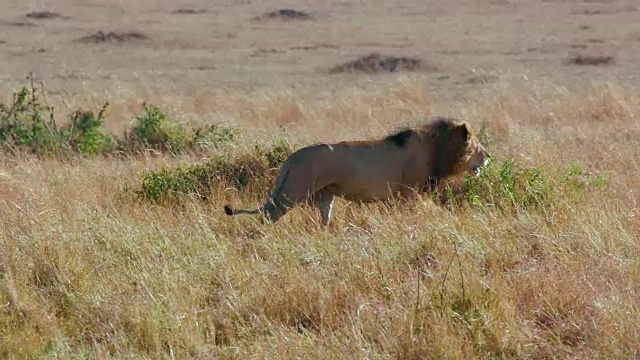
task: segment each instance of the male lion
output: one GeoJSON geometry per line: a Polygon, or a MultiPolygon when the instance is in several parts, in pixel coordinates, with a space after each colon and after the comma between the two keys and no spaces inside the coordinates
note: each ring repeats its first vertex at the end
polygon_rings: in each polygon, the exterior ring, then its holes
{"type": "Polygon", "coordinates": [[[340,196],[353,201],[367,202],[388,199],[396,195],[405,197],[416,191],[433,190],[439,181],[466,171],[476,175],[487,160],[488,153],[471,131],[468,124],[451,118],[439,118],[415,128],[404,129],[380,140],[315,144],[301,149],[290,155],[284,164],[268,199],[263,206],[255,210],[232,209],[229,204],[224,207],[226,215],[247,214],[265,214],[274,223],[296,204],[307,202],[316,205],[320,212],[323,226],[329,223],[334,196],[340,196]]]}

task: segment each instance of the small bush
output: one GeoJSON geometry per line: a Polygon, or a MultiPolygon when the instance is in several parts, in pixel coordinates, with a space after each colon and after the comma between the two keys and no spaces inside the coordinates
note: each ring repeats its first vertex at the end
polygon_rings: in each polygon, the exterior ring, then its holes
{"type": "Polygon", "coordinates": [[[275,145],[267,149],[256,146],[253,152],[234,159],[221,155],[215,157],[205,164],[189,166],[184,166],[171,170],[163,169],[159,171],[144,173],[141,177],[141,187],[135,192],[142,199],[158,203],[168,202],[186,197],[190,198],[194,196],[201,199],[207,199],[211,192],[212,187],[233,187],[240,190],[250,187],[264,189],[272,183],[276,174],[273,170],[280,167],[294,149],[289,143],[280,139],[275,145]]]}
{"type": "Polygon", "coordinates": [[[69,125],[62,129],[62,133],[63,137],[68,144],[71,150],[86,155],[97,155],[111,152],[117,148],[117,141],[112,135],[106,134],[103,128],[105,112],[109,103],[105,103],[96,117],[92,111],[77,111],[71,116],[71,120],[69,125]]]}
{"type": "Polygon", "coordinates": [[[145,111],[144,115],[134,117],[134,124],[131,130],[130,144],[136,147],[153,148],[157,150],[164,150],[170,148],[169,143],[169,137],[167,125],[166,115],[160,111],[157,107],[143,103],[143,107],[145,111]]]}
{"type": "Polygon", "coordinates": [[[17,93],[15,93],[11,107],[0,103],[0,142],[3,148],[12,152],[26,149],[34,153],[50,153],[57,152],[60,146],[60,140],[55,123],[53,109],[41,103],[38,90],[35,86],[31,77],[31,87],[24,87],[17,93]]]}
{"type": "Polygon", "coordinates": [[[615,63],[615,58],[610,55],[594,53],[592,54],[583,54],[577,53],[570,55],[567,61],[569,65],[597,66],[610,65],[615,63]]]}
{"type": "Polygon", "coordinates": [[[105,104],[96,117],[92,111],[78,110],[71,115],[69,124],[59,127],[55,120],[54,109],[44,104],[44,89],[36,87],[32,76],[29,75],[30,86],[22,88],[19,92],[15,93],[11,107],[0,103],[0,147],[11,152],[25,151],[41,155],[59,155],[65,153],[76,152],[82,155],[94,155],[109,152],[115,148],[116,142],[112,136],[105,134],[102,128],[104,121],[104,115],[108,103],[105,104]]]}
{"type": "Polygon", "coordinates": [[[510,211],[516,209],[534,211],[551,207],[557,199],[574,199],[590,188],[601,188],[604,184],[604,176],[591,174],[574,165],[565,170],[549,172],[549,170],[537,167],[526,168],[518,164],[511,159],[507,160],[499,167],[495,167],[492,158],[489,163],[477,177],[471,176],[465,176],[459,189],[455,191],[450,188],[445,189],[447,201],[451,201],[455,204],[465,203],[475,207],[487,207],[496,208],[502,211],[510,211]]]}
{"type": "Polygon", "coordinates": [[[116,43],[120,44],[124,43],[140,41],[148,41],[149,37],[142,33],[133,31],[127,32],[120,32],[118,31],[104,32],[101,30],[93,34],[82,37],[77,40],[78,42],[87,43],[116,43]]]}
{"type": "Polygon", "coordinates": [[[267,160],[267,167],[272,168],[280,167],[284,162],[294,151],[294,147],[287,141],[283,139],[279,139],[274,146],[266,150],[256,147],[256,152],[267,160]]]}
{"type": "Polygon", "coordinates": [[[134,117],[134,124],[127,140],[129,148],[136,150],[147,149],[152,149],[163,152],[168,151],[174,153],[182,152],[199,148],[219,147],[221,145],[231,143],[237,139],[238,135],[237,129],[229,128],[225,128],[218,125],[208,125],[196,129],[183,123],[172,122],[168,121],[166,115],[155,106],[144,103],[143,106],[145,113],[142,115],[134,117]]]}
{"type": "Polygon", "coordinates": [[[329,73],[366,73],[370,74],[392,72],[428,70],[432,70],[434,68],[428,66],[420,59],[405,57],[388,56],[376,53],[375,52],[352,61],[334,66],[333,68],[329,69],[329,73]]]}
{"type": "Polygon", "coordinates": [[[35,19],[57,19],[64,18],[64,16],[58,13],[50,11],[33,11],[28,13],[27,14],[26,12],[25,17],[35,19]]]}
{"type": "Polygon", "coordinates": [[[185,8],[180,8],[173,11],[172,10],[172,14],[182,14],[189,15],[202,14],[207,13],[207,10],[205,9],[185,8]]]}
{"type": "Polygon", "coordinates": [[[306,12],[292,9],[282,9],[266,13],[261,16],[254,18],[257,20],[312,20],[314,17],[310,14],[306,12]]]}
{"type": "Polygon", "coordinates": [[[211,173],[207,165],[200,165],[191,167],[182,167],[172,170],[168,170],[164,169],[157,172],[149,172],[142,175],[141,184],[141,189],[137,193],[146,199],[156,202],[166,198],[173,198],[185,195],[192,195],[205,198],[209,195],[209,186],[212,182],[210,178],[211,173]]]}
{"type": "Polygon", "coordinates": [[[222,146],[236,142],[239,137],[239,131],[235,128],[225,127],[215,124],[210,124],[196,129],[191,138],[191,144],[193,147],[204,148],[218,148],[222,146]]]}
{"type": "Polygon", "coordinates": [[[168,121],[166,115],[157,107],[143,103],[144,114],[135,117],[132,129],[125,133],[125,138],[117,138],[104,129],[105,114],[109,103],[105,103],[97,114],[91,111],[77,110],[69,114],[69,121],[63,126],[58,126],[53,108],[47,105],[43,86],[37,87],[31,74],[28,75],[30,83],[15,94],[10,105],[0,104],[0,149],[10,153],[27,152],[41,155],[67,155],[78,154],[84,156],[104,155],[118,151],[125,154],[135,153],[141,150],[151,149],[161,152],[175,153],[210,149],[228,145],[237,140],[239,134],[238,129],[220,126],[216,124],[194,127],[185,123],[168,121]]]}

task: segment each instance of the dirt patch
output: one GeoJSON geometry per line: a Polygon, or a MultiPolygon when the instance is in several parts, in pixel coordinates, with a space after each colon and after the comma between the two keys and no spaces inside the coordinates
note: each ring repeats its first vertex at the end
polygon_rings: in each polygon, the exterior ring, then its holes
{"type": "Polygon", "coordinates": [[[567,62],[570,65],[581,65],[583,66],[587,65],[594,66],[598,66],[611,65],[615,63],[615,59],[614,56],[605,54],[597,53],[573,53],[569,55],[567,62]]]}
{"type": "Polygon", "coordinates": [[[207,10],[203,9],[197,9],[185,8],[182,8],[172,11],[173,14],[192,14],[190,15],[197,14],[203,14],[207,12],[207,10]]]}
{"type": "Polygon", "coordinates": [[[413,71],[430,69],[419,59],[406,57],[386,56],[377,53],[373,53],[368,55],[347,63],[341,64],[329,69],[329,73],[383,73],[390,72],[413,71]]]}
{"type": "Polygon", "coordinates": [[[25,13],[25,17],[33,19],[57,19],[66,18],[66,17],[58,13],[49,11],[34,11],[26,14],[25,13]]]}
{"type": "Polygon", "coordinates": [[[142,33],[138,32],[104,32],[100,30],[96,33],[80,38],[77,41],[85,43],[123,43],[145,41],[149,40],[149,37],[142,33]]]}
{"type": "Polygon", "coordinates": [[[594,10],[589,9],[585,9],[583,10],[579,10],[572,13],[572,14],[579,15],[597,15],[606,14],[607,12],[603,10],[598,9],[594,10]]]}
{"type": "Polygon", "coordinates": [[[576,10],[571,13],[573,15],[609,15],[627,12],[634,12],[640,9],[636,6],[632,5],[628,5],[623,7],[618,8],[610,7],[594,9],[592,8],[584,8],[576,10]]]}
{"type": "Polygon", "coordinates": [[[463,83],[474,85],[483,85],[498,81],[500,79],[499,76],[490,74],[483,74],[481,75],[477,75],[469,77],[463,81],[465,82],[463,83]]]}
{"type": "Polygon", "coordinates": [[[252,51],[249,56],[253,58],[256,57],[265,57],[272,54],[280,54],[285,52],[283,50],[271,49],[257,49],[253,51],[252,51]]]}
{"type": "Polygon", "coordinates": [[[275,11],[269,12],[255,18],[257,20],[283,20],[287,21],[292,20],[312,20],[313,16],[307,12],[291,9],[281,9],[275,11]]]}
{"type": "Polygon", "coordinates": [[[202,65],[191,68],[200,71],[217,70],[218,68],[217,66],[213,65],[205,64],[207,65],[202,65]]]}
{"type": "Polygon", "coordinates": [[[297,51],[309,51],[323,49],[338,49],[338,46],[336,45],[326,43],[322,43],[320,44],[311,45],[303,46],[295,46],[290,48],[290,50],[297,51]]]}
{"type": "Polygon", "coordinates": [[[9,22],[6,22],[6,25],[14,27],[33,27],[37,26],[35,23],[27,21],[13,21],[9,22]]]}

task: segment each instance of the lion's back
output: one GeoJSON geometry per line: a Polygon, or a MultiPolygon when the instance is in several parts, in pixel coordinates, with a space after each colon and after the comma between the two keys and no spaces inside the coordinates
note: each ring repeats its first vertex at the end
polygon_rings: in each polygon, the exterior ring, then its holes
{"type": "Polygon", "coordinates": [[[403,153],[379,141],[360,142],[322,143],[303,148],[293,154],[288,161],[288,165],[290,173],[286,186],[287,192],[298,191],[302,188],[317,190],[318,187],[330,186],[333,192],[351,199],[364,200],[388,197],[390,188],[388,184],[398,184],[402,182],[403,153]]]}

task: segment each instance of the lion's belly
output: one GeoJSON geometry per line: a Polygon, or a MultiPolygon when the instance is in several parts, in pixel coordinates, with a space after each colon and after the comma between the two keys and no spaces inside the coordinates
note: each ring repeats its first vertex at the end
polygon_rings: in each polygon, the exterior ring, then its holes
{"type": "Polygon", "coordinates": [[[400,183],[402,181],[401,174],[388,174],[388,176],[383,176],[383,172],[372,174],[353,172],[345,174],[332,184],[332,192],[337,195],[353,201],[371,201],[388,199],[399,191],[402,186],[400,183]]]}
{"type": "Polygon", "coordinates": [[[360,201],[365,202],[369,201],[384,200],[389,198],[398,191],[393,184],[377,184],[373,186],[371,183],[359,185],[351,182],[331,186],[331,191],[336,195],[352,201],[360,201]]]}

